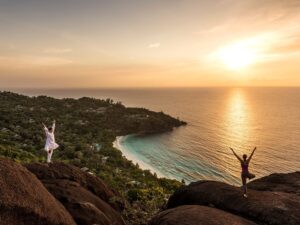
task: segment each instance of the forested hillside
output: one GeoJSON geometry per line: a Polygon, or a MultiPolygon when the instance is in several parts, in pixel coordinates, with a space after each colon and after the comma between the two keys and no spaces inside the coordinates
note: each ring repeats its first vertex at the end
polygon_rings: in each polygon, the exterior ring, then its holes
{"type": "Polygon", "coordinates": [[[123,199],[115,199],[115,201],[125,202],[125,207],[123,215],[129,224],[142,224],[164,205],[167,198],[173,191],[181,185],[178,181],[158,178],[149,171],[144,171],[123,157],[120,151],[114,148],[112,144],[117,135],[138,134],[144,135],[169,131],[186,123],[173,118],[161,112],[157,113],[141,108],[127,108],[119,102],[115,103],[112,99],[100,100],[91,98],[69,99],[56,99],[44,96],[30,97],[8,92],[0,92],[0,155],[10,158],[23,163],[28,162],[41,162],[45,161],[44,140],[44,132],[42,128],[42,122],[50,126],[53,120],[56,119],[56,139],[60,146],[54,153],[54,161],[63,161],[72,164],[105,180],[109,185],[120,193],[123,199]]]}

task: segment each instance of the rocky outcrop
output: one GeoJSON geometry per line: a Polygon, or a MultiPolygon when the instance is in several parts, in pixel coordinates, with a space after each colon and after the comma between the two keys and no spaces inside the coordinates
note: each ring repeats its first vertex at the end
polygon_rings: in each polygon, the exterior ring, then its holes
{"type": "Polygon", "coordinates": [[[256,223],[250,221],[235,215],[225,212],[221,210],[204,206],[194,205],[186,205],[180,206],[175,208],[164,211],[159,214],[150,221],[149,225],[255,225],[256,223]]]}
{"type": "Polygon", "coordinates": [[[62,204],[53,197],[36,177],[24,167],[17,163],[7,159],[1,158],[0,159],[0,223],[7,225],[37,225],[35,224],[44,225],[75,225],[74,221],[62,204]]]}
{"type": "Polygon", "coordinates": [[[101,225],[123,225],[125,224],[119,212],[117,211],[121,210],[122,206],[118,193],[109,188],[102,180],[95,176],[89,174],[76,167],[62,163],[42,164],[37,163],[25,165],[26,167],[40,179],[49,192],[61,202],[73,217],[77,224],[84,225],[98,224],[101,225]]]}
{"type": "MultiPolygon", "coordinates": [[[[119,194],[110,188],[100,179],[83,171],[76,167],[63,163],[43,164],[37,163],[25,165],[27,168],[11,160],[0,158],[0,223],[7,225],[88,225],[96,224],[101,225],[125,225],[120,213],[123,205],[119,194]]],[[[241,189],[224,183],[212,181],[200,181],[182,187],[171,196],[167,205],[167,210],[161,212],[150,221],[148,225],[223,225],[227,224],[236,225],[296,225],[300,224],[300,204],[299,185],[300,179],[299,172],[287,174],[273,174],[249,183],[248,200],[242,196],[241,189]]]]}
{"type": "Polygon", "coordinates": [[[251,220],[260,224],[281,225],[281,224],[292,225],[300,224],[300,197],[296,194],[280,192],[248,190],[248,199],[246,199],[242,196],[240,188],[229,185],[224,183],[212,181],[199,181],[183,187],[174,193],[169,200],[167,208],[172,208],[184,205],[198,205],[211,206],[251,220]]]}
{"type": "Polygon", "coordinates": [[[248,187],[254,190],[264,191],[283,192],[296,194],[300,197],[300,172],[295,172],[293,173],[289,173],[285,174],[279,173],[272,174],[270,175],[253,181],[248,184],[248,187]]]}

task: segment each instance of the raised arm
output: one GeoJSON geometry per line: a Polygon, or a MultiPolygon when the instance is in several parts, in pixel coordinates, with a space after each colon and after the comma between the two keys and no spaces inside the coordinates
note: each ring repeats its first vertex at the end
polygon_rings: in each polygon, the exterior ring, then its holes
{"type": "Polygon", "coordinates": [[[42,123],[44,131],[47,133],[48,131],[48,129],[44,123],[42,123]]]}
{"type": "Polygon", "coordinates": [[[56,122],[54,119],[52,127],[52,132],[53,134],[55,130],[55,126],[56,122]]]}
{"type": "Polygon", "coordinates": [[[231,147],[230,149],[239,161],[242,162],[242,160],[235,152],[231,147]]]}
{"type": "Polygon", "coordinates": [[[252,152],[247,161],[249,162],[247,163],[249,163],[256,150],[256,147],[255,147],[252,152]]]}

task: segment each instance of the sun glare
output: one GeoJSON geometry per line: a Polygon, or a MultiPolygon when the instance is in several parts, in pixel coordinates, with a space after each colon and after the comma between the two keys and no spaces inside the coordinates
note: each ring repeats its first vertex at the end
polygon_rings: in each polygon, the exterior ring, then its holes
{"type": "Polygon", "coordinates": [[[210,56],[215,62],[223,64],[227,68],[231,70],[238,70],[236,71],[242,70],[264,59],[264,51],[268,48],[268,44],[274,35],[272,34],[265,34],[261,35],[230,44],[220,48],[211,54],[210,56]]]}
{"type": "Polygon", "coordinates": [[[220,50],[219,55],[219,57],[223,64],[229,68],[230,69],[235,70],[239,70],[244,68],[254,63],[255,61],[256,55],[255,51],[251,49],[247,46],[237,45],[232,45],[234,46],[229,46],[224,48],[220,50]]]}

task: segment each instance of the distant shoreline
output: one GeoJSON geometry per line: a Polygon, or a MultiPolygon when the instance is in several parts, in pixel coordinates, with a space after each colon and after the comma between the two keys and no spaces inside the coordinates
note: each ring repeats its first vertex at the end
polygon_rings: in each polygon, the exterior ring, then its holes
{"type": "Polygon", "coordinates": [[[157,177],[160,178],[168,178],[152,166],[146,163],[141,160],[123,145],[122,142],[125,142],[128,137],[132,136],[134,135],[128,135],[124,136],[117,136],[114,142],[113,143],[113,147],[121,151],[123,156],[128,160],[133,162],[134,164],[138,164],[141,170],[149,170],[152,174],[156,173],[157,177]]]}

